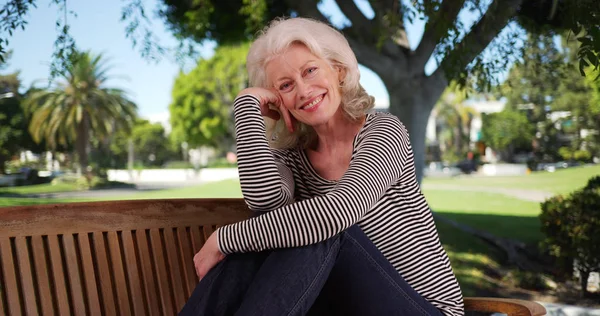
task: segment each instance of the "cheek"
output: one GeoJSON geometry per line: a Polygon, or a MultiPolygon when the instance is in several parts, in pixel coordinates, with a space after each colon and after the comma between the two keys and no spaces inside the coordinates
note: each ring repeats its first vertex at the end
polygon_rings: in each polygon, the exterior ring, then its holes
{"type": "Polygon", "coordinates": [[[293,95],[291,94],[285,94],[281,96],[281,98],[283,102],[284,107],[285,107],[288,109],[294,109],[295,107],[295,100],[293,95]]]}

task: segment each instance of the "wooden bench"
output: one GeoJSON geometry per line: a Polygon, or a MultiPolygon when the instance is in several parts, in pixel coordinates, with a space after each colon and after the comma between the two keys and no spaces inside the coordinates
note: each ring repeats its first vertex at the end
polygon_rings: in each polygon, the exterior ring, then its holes
{"type": "MultiPolygon", "coordinates": [[[[194,271],[192,258],[209,235],[219,226],[245,219],[250,213],[242,199],[181,199],[177,200],[146,200],[80,203],[0,208],[0,315],[175,315],[184,304],[198,281],[194,271]]],[[[510,315],[545,315],[545,309],[537,303],[519,300],[484,298],[465,298],[465,305],[468,310],[487,312],[501,312],[510,315]]]]}

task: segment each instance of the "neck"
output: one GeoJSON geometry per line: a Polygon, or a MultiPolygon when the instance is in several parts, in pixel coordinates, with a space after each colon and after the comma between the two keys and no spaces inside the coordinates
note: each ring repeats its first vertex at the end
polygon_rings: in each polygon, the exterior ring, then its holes
{"type": "Polygon", "coordinates": [[[317,135],[317,141],[315,145],[310,147],[312,150],[323,153],[330,153],[332,154],[336,152],[338,148],[345,147],[354,140],[354,138],[364,124],[365,118],[364,116],[356,121],[352,121],[347,118],[341,108],[336,113],[327,123],[313,127],[317,135]]]}

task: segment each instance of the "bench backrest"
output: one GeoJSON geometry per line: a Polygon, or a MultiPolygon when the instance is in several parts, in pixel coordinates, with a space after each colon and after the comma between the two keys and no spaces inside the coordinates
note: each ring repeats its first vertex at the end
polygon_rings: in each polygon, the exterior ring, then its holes
{"type": "Polygon", "coordinates": [[[250,213],[242,199],[184,199],[180,200],[149,200],[79,203],[25,207],[0,208],[0,314],[14,315],[174,315],[179,311],[198,282],[193,265],[193,256],[201,247],[208,236],[219,226],[245,219],[250,213]]]}

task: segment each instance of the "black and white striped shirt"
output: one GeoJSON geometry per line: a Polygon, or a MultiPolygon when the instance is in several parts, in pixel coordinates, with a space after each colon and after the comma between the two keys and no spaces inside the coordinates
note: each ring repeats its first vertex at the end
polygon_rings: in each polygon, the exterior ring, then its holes
{"type": "Polygon", "coordinates": [[[219,228],[218,237],[219,248],[224,254],[309,245],[325,240],[357,224],[409,284],[421,295],[446,315],[464,315],[461,290],[451,268],[448,257],[439,240],[432,214],[417,182],[413,160],[413,155],[406,129],[396,116],[384,113],[369,113],[364,125],[354,139],[352,158],[348,169],[338,182],[321,178],[312,167],[304,150],[298,148],[282,150],[269,148],[266,137],[264,120],[260,112],[258,99],[253,96],[245,95],[237,98],[234,103],[235,122],[239,175],[243,195],[250,209],[257,211],[270,211],[261,216],[219,228]]]}

